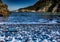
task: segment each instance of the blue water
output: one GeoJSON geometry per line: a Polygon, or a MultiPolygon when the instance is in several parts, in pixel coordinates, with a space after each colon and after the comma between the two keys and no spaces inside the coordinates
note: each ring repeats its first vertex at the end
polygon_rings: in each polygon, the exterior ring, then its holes
{"type": "Polygon", "coordinates": [[[60,17],[53,15],[51,18],[51,14],[50,16],[48,12],[48,14],[46,13],[40,13],[34,12],[36,13],[32,12],[12,12],[9,16],[5,21],[6,22],[21,22],[19,23],[24,22],[34,22],[47,23],[56,23],[60,22],[60,17]],[[46,15],[45,16],[45,14],[46,14],[46,15]]]}
{"type": "Polygon", "coordinates": [[[1,17],[0,18],[0,22],[15,22],[13,23],[17,22],[22,23],[22,22],[27,23],[32,23],[30,22],[34,23],[32,22],[37,23],[35,22],[43,23],[60,23],[60,15],[50,15],[53,13],[48,14],[50,13],[43,13],[31,12],[12,12],[7,18],[1,17]]]}
{"type": "Polygon", "coordinates": [[[7,18],[1,17],[0,18],[0,42],[60,42],[60,31],[59,27],[60,29],[60,24],[58,24],[56,23],[60,23],[60,16],[58,15],[51,15],[48,13],[38,13],[34,12],[36,13],[26,12],[17,12],[19,13],[15,12],[12,12],[7,18]],[[44,24],[45,23],[49,23],[48,24],[44,24]],[[17,24],[18,21],[19,24],[17,24]],[[33,23],[34,23],[36,24],[31,24],[33,23]],[[49,24],[50,22],[52,24],[49,24]],[[29,22],[30,24],[28,24],[29,22]],[[40,23],[44,23],[42,24],[40,23]],[[45,16],[45,14],[46,14],[46,15],[45,16]],[[3,23],[5,24],[2,24],[3,23]],[[11,24],[10,25],[10,23],[11,23],[11,24]],[[14,25],[14,23],[15,23],[15,24],[14,25]],[[21,23],[23,24],[20,24],[21,23]],[[25,23],[27,24],[24,24],[25,23]],[[38,23],[39,23],[39,24],[38,25],[38,23]],[[55,23],[57,24],[54,24],[55,23]]]}

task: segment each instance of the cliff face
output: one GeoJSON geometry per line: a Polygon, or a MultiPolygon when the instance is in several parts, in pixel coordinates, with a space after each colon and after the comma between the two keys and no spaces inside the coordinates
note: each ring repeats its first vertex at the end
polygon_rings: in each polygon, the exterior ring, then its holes
{"type": "Polygon", "coordinates": [[[10,12],[9,13],[8,7],[5,3],[4,5],[1,0],[0,1],[0,16],[8,17],[6,16],[8,16],[10,12]]]}
{"type": "Polygon", "coordinates": [[[31,6],[24,8],[19,9],[18,11],[27,12],[60,12],[60,0],[39,0],[37,3],[31,6]]]}

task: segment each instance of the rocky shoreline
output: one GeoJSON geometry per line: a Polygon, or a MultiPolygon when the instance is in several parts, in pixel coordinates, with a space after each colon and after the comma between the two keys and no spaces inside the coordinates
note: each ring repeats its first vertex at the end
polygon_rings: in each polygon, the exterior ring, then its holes
{"type": "Polygon", "coordinates": [[[8,6],[1,1],[3,0],[0,0],[0,16],[7,17],[9,15],[10,11],[8,10],[8,6]]]}
{"type": "Polygon", "coordinates": [[[39,0],[39,1],[35,3],[36,4],[23,8],[21,8],[17,11],[22,12],[50,12],[55,13],[56,12],[60,12],[60,0],[39,0]]]}

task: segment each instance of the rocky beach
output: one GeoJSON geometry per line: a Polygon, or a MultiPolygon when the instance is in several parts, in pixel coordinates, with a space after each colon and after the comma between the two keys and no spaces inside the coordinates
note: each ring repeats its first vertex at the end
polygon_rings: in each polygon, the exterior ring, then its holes
{"type": "MultiPolygon", "coordinates": [[[[19,2],[16,0],[12,1],[13,0],[9,1],[11,0],[8,1],[8,0],[7,1],[9,4],[9,5],[8,5],[8,4],[6,4],[1,1],[3,0],[0,0],[0,42],[60,42],[60,0],[39,0],[34,4],[30,6],[23,8],[18,9],[14,11],[13,12],[12,10],[10,14],[10,9],[9,11],[8,6],[10,5],[11,5],[11,6],[10,8],[12,8],[12,3],[13,1],[15,3],[16,1],[19,2]]],[[[16,5],[17,3],[17,7],[18,6],[17,2],[16,4],[13,5],[16,5]]],[[[13,9],[16,8],[15,6],[13,9]]],[[[22,1],[24,2],[26,0],[22,1]]],[[[20,1],[19,3],[21,4],[20,1]]],[[[19,0],[21,1],[23,0],[19,0]]]]}
{"type": "Polygon", "coordinates": [[[0,42],[60,42],[60,30],[59,27],[60,29],[60,24],[3,24],[1,25],[0,23],[0,42]]]}

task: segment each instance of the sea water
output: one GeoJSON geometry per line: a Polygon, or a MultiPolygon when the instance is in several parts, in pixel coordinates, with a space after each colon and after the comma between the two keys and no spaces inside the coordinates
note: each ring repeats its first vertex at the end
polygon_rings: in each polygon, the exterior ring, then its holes
{"type": "Polygon", "coordinates": [[[27,23],[25,22],[29,23],[32,22],[33,24],[33,22],[46,23],[60,23],[60,17],[57,12],[56,14],[50,13],[46,13],[40,12],[42,13],[34,12],[13,12],[6,18],[0,17],[0,22],[21,22],[19,23],[23,22],[27,23]]]}
{"type": "Polygon", "coordinates": [[[58,15],[49,15],[45,13],[38,13],[24,12],[19,12],[15,13],[17,12],[13,12],[6,18],[0,17],[0,42],[60,42],[60,23],[59,25],[60,21],[60,16],[58,15]],[[45,14],[47,15],[44,15],[45,14]]]}

